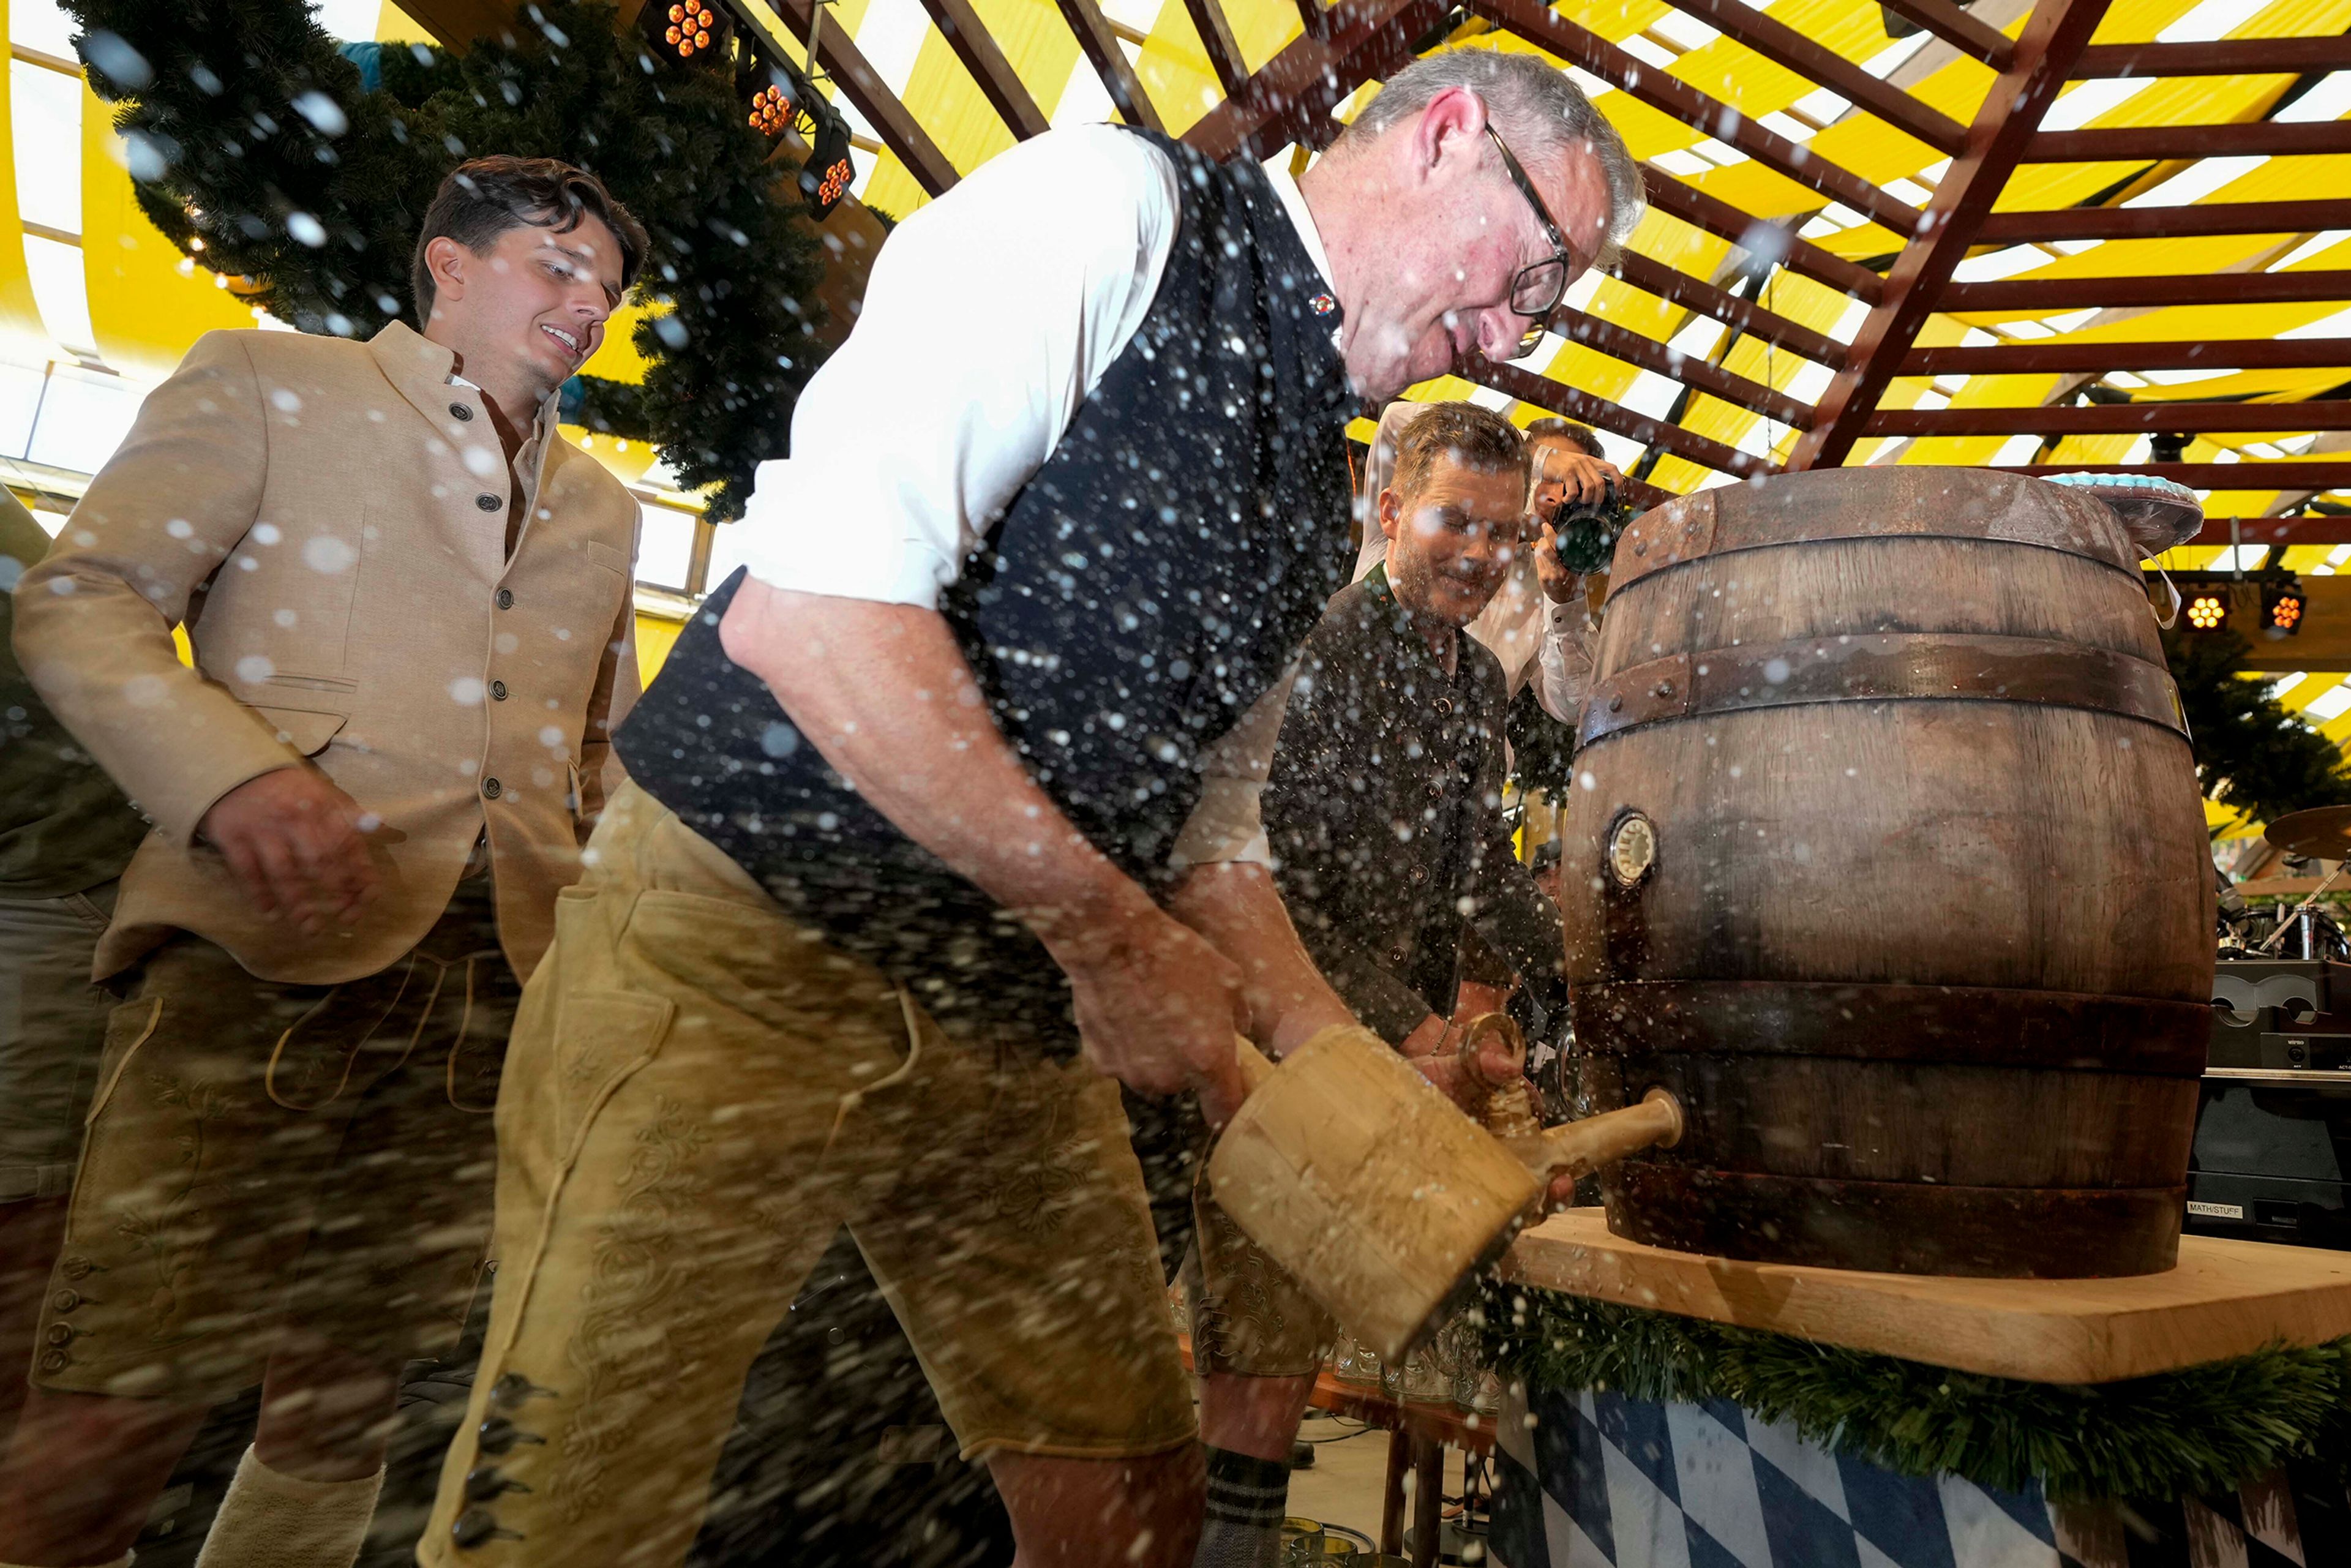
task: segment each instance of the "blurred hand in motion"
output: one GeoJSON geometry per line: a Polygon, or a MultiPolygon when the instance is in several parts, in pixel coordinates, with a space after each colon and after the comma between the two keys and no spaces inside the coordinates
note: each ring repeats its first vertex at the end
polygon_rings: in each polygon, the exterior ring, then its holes
{"type": "Polygon", "coordinates": [[[264,915],[293,919],[305,934],[318,933],[329,920],[351,923],[377,891],[377,878],[367,854],[365,833],[371,825],[359,803],[315,769],[298,766],[274,769],[244,782],[214,802],[198,824],[198,839],[218,850],[242,889],[264,915]]]}
{"type": "Polygon", "coordinates": [[[1397,1046],[1398,1051],[1425,1076],[1473,1119],[1481,1113],[1494,1084],[1504,1083],[1521,1073],[1520,1061],[1499,1031],[1489,1031],[1477,1044],[1474,1071],[1463,1061],[1460,1048],[1468,1033],[1466,1026],[1472,1015],[1464,1012],[1458,1024],[1432,1014],[1397,1046]]]}
{"type": "Polygon", "coordinates": [[[1196,932],[1152,905],[1137,892],[1140,907],[1119,916],[1042,923],[1047,948],[1071,981],[1075,1014],[1089,1064],[1141,1093],[1156,1096],[1197,1090],[1212,1126],[1228,1120],[1246,1094],[1236,1056],[1235,1037],[1247,1031],[1250,1018],[1240,968],[1196,932]]]}

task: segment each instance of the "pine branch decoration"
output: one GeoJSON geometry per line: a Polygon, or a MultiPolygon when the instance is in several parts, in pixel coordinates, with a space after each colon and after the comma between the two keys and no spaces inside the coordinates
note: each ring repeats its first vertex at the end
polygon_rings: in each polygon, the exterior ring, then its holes
{"type": "Polygon", "coordinates": [[[713,485],[708,515],[720,521],[740,516],[757,463],[786,455],[793,403],[818,361],[818,245],[801,225],[793,169],[747,122],[723,73],[662,63],[618,31],[611,6],[583,2],[526,5],[515,36],[476,42],[462,57],[423,46],[335,46],[299,0],[65,0],[87,31],[78,45],[95,91],[116,103],[141,205],[160,230],[204,267],[251,281],[239,290],[298,329],[364,338],[411,309],[408,265],[423,210],[445,172],[466,157],[494,152],[559,158],[595,172],[645,225],[652,240],[639,296],[657,307],[634,339],[649,367],[642,388],[583,378],[579,418],[589,426],[654,444],[688,489],[713,485]]]}
{"type": "Polygon", "coordinates": [[[1673,1403],[1726,1399],[1768,1421],[1792,1424],[1804,1438],[1907,1476],[1958,1475],[1984,1486],[2015,1492],[2038,1482],[2053,1500],[2125,1499],[2155,1500],[2227,1491],[2292,1459],[2314,1459],[2351,1474],[2351,1338],[2308,1349],[2282,1347],[2179,1372],[2099,1385],[2049,1385],[1977,1375],[1757,1331],[1492,1281],[1479,1308],[1489,1358],[1505,1375],[1542,1391],[1614,1390],[1629,1398],[1673,1403]]]}

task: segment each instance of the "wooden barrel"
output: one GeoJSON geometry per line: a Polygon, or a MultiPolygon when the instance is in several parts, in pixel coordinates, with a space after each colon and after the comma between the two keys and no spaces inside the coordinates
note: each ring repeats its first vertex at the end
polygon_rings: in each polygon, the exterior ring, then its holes
{"type": "Polygon", "coordinates": [[[1628,1158],[1603,1177],[1613,1230],[1656,1245],[1721,1255],[1879,1270],[2016,1277],[2093,1277],[2161,1271],[2174,1264],[2210,1012],[2215,897],[2199,789],[2133,547],[2103,503],[2028,478],[1978,470],[1888,466],[1802,474],[1702,492],[1646,514],[1620,538],[1563,830],[1562,900],[1583,1086],[1600,1110],[1663,1086],[1681,1101],[1688,1128],[1677,1145],[1628,1158]]]}

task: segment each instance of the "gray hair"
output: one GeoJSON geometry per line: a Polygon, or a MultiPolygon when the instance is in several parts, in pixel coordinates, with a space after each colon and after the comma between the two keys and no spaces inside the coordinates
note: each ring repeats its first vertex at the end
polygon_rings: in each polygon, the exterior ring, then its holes
{"type": "Polygon", "coordinates": [[[1341,141],[1367,141],[1425,110],[1437,96],[1454,88],[1468,89],[1484,102],[1496,127],[1522,160],[1554,159],[1573,149],[1590,153],[1603,174],[1608,196],[1608,219],[1595,266],[1610,265],[1640,221],[1646,206],[1641,172],[1616,130],[1562,71],[1531,55],[1468,47],[1422,57],[1387,80],[1352,122],[1341,141]]]}

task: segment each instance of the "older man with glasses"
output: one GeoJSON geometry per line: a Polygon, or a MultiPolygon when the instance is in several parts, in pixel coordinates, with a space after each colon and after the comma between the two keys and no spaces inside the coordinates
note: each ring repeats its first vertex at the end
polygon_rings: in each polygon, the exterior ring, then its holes
{"type": "MultiPolygon", "coordinates": [[[[1348,495],[1343,430],[1354,409],[1480,353],[1503,356],[1640,206],[1639,174],[1613,131],[1556,68],[1482,49],[1438,56],[1399,71],[1325,158],[1295,181],[1246,160],[1214,166],[1167,138],[1104,125],[1053,130],[998,156],[903,224],[877,258],[858,324],[798,402],[789,460],[762,465],[747,528],[749,562],[701,608],[617,744],[633,781],[609,810],[524,1002],[500,1102],[499,1278],[487,1350],[420,1558],[432,1568],[677,1563],[688,1552],[750,1362],[837,1228],[847,1223],[920,1354],[963,1451],[990,1466],[1027,1563],[1166,1565],[1193,1555],[1203,1469],[1140,1176],[1114,1084],[1235,1103],[1237,1028],[1279,1051],[1353,1017],[1309,963],[1263,865],[1257,801],[1291,659],[1339,584],[1348,495]],[[1543,194],[1533,211],[1487,131],[1499,125],[1543,194]]],[[[1248,1456],[1209,1433],[1211,1495],[1255,1517],[1248,1456]]]]}

